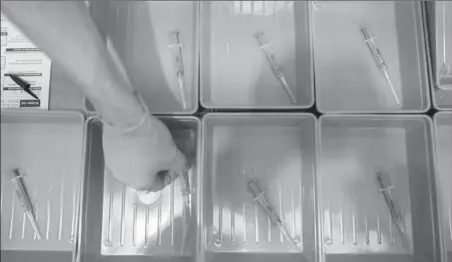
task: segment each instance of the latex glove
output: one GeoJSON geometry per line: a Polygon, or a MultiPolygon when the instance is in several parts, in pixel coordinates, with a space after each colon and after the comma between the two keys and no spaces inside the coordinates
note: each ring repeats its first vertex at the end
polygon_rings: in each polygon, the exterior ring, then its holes
{"type": "Polygon", "coordinates": [[[178,173],[185,171],[186,167],[186,158],[176,146],[168,129],[161,121],[151,115],[147,114],[143,122],[138,125],[131,130],[125,130],[105,124],[103,132],[103,146],[106,166],[112,173],[115,178],[124,183],[138,190],[155,191],[161,190],[167,185],[169,181],[165,181],[165,176],[168,170],[178,173]]]}

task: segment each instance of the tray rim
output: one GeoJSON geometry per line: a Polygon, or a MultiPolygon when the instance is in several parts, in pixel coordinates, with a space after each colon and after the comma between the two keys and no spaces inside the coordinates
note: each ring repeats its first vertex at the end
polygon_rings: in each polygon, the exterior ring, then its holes
{"type": "Polygon", "coordinates": [[[85,121],[85,115],[81,112],[77,110],[44,110],[38,109],[40,110],[32,109],[3,109],[1,110],[1,114],[4,118],[10,115],[13,116],[20,116],[24,117],[27,115],[32,115],[37,117],[54,116],[58,116],[71,115],[75,117],[79,117],[80,118],[80,122],[83,123],[83,127],[84,127],[85,121]]]}

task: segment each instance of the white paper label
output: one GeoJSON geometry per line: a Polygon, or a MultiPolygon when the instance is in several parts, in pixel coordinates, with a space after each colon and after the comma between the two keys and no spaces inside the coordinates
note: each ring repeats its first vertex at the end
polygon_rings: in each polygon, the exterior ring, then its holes
{"type": "Polygon", "coordinates": [[[51,60],[38,48],[15,26],[2,14],[1,19],[1,108],[33,108],[48,109],[49,97],[51,60]],[[26,92],[12,80],[9,74],[15,74],[31,85],[30,90],[39,97],[39,101],[26,92]]]}

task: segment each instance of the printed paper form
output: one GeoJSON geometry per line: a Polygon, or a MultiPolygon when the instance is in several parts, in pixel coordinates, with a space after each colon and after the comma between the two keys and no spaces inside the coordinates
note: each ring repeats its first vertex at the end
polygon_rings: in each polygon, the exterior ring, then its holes
{"type": "Polygon", "coordinates": [[[49,99],[50,78],[51,60],[39,49],[15,26],[1,13],[1,105],[1,109],[10,108],[33,108],[48,109],[49,99]],[[16,74],[31,85],[30,90],[40,98],[39,100],[35,99],[16,84],[9,76],[9,74],[16,74]]]}

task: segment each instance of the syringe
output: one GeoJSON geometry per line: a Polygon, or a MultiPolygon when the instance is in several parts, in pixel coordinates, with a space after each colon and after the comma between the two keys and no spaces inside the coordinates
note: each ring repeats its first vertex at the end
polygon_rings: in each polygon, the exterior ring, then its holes
{"type": "Polygon", "coordinates": [[[192,191],[190,183],[189,171],[185,171],[179,176],[180,182],[181,191],[182,195],[184,204],[184,214],[185,226],[183,230],[183,236],[182,241],[181,250],[182,254],[185,251],[187,243],[189,242],[190,232],[191,210],[191,203],[192,191]]]}
{"type": "Polygon", "coordinates": [[[365,40],[372,55],[373,56],[378,68],[382,73],[385,79],[393,94],[398,105],[400,105],[400,101],[389,76],[388,69],[388,67],[379,49],[376,44],[375,37],[370,36],[368,28],[364,25],[361,29],[361,31],[364,36],[365,40]]]}
{"type": "Polygon", "coordinates": [[[388,207],[391,217],[394,223],[399,230],[401,234],[405,234],[404,220],[403,217],[402,213],[397,205],[394,200],[392,196],[391,189],[395,188],[391,183],[387,174],[385,174],[380,172],[376,174],[376,178],[379,186],[379,190],[382,194],[384,198],[385,202],[388,207]]]}
{"type": "Polygon", "coordinates": [[[179,32],[180,31],[174,31],[170,33],[172,44],[168,46],[171,48],[176,48],[178,49],[172,52],[174,52],[174,56],[176,71],[176,78],[179,85],[181,96],[183,106],[184,110],[188,108],[188,102],[186,94],[185,85],[184,65],[183,63],[182,50],[183,44],[180,43],[179,32]]]}
{"type": "Polygon", "coordinates": [[[180,181],[181,191],[183,197],[184,205],[190,212],[189,215],[191,215],[191,208],[190,210],[191,203],[191,199],[192,191],[189,179],[190,179],[189,176],[188,171],[184,171],[179,177],[180,181]]]}
{"type": "Polygon", "coordinates": [[[446,11],[447,7],[446,5],[446,1],[443,1],[442,4],[443,5],[442,8],[443,13],[442,14],[442,23],[443,33],[442,31],[443,37],[443,44],[442,42],[443,48],[443,65],[441,71],[442,69],[442,75],[447,75],[451,73],[451,65],[448,63],[447,58],[447,42],[446,38],[447,34],[447,27],[446,17],[447,19],[446,11]]]}
{"type": "Polygon", "coordinates": [[[17,195],[24,210],[24,211],[28,218],[31,224],[36,236],[38,240],[42,239],[42,235],[40,232],[36,219],[34,215],[33,208],[32,204],[23,182],[22,177],[23,177],[20,173],[18,169],[14,169],[12,172],[8,172],[7,174],[10,181],[14,184],[14,188],[17,195]]]}
{"type": "Polygon", "coordinates": [[[292,103],[295,104],[297,103],[295,96],[292,91],[284,75],[280,65],[279,64],[276,60],[274,53],[270,46],[273,43],[267,43],[265,42],[263,37],[263,33],[259,33],[255,35],[260,44],[260,49],[262,49],[266,56],[268,61],[270,64],[275,75],[278,79],[289,97],[292,103]]]}
{"type": "Polygon", "coordinates": [[[255,197],[253,200],[258,202],[270,219],[277,227],[287,240],[298,250],[300,250],[297,243],[294,240],[287,231],[281,219],[277,213],[268,202],[264,196],[265,192],[260,190],[255,180],[253,180],[248,183],[249,190],[250,189],[255,197]]]}

